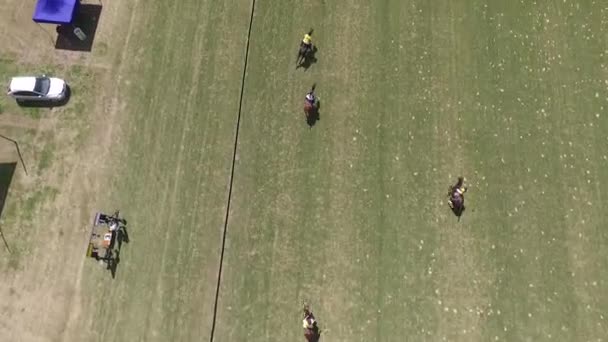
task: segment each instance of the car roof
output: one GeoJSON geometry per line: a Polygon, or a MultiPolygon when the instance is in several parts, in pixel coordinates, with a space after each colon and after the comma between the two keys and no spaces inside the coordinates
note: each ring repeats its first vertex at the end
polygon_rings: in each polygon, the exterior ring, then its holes
{"type": "Polygon", "coordinates": [[[33,91],[35,87],[36,83],[36,77],[32,76],[27,76],[25,77],[13,77],[9,86],[9,90],[10,92],[21,91],[33,91]]]}

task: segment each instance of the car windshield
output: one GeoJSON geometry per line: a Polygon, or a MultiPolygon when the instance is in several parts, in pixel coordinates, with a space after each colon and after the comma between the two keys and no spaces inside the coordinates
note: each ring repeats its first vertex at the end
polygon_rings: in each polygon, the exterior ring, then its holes
{"type": "Polygon", "coordinates": [[[36,83],[34,89],[35,92],[42,94],[47,94],[49,90],[50,86],[50,79],[45,77],[39,77],[37,78],[36,79],[36,83]]]}

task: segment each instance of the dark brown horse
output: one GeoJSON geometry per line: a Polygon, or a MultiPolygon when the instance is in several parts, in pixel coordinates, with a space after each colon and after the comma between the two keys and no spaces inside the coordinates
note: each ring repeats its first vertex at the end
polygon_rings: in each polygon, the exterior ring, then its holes
{"type": "Polygon", "coordinates": [[[311,44],[312,45],[301,44],[299,49],[298,52],[296,62],[296,67],[298,67],[302,65],[307,59],[311,57],[314,50],[314,46],[311,44]]]}
{"type": "Polygon", "coordinates": [[[461,216],[465,209],[464,202],[464,193],[468,190],[464,185],[464,178],[459,176],[457,183],[454,185],[449,187],[448,192],[448,204],[456,216],[459,217],[461,216]]]}
{"type": "Polygon", "coordinates": [[[320,335],[318,331],[318,328],[313,328],[315,329],[307,329],[304,334],[305,338],[308,342],[318,342],[320,338],[320,335]]]}
{"type": "Polygon", "coordinates": [[[320,331],[317,325],[317,323],[313,314],[310,310],[308,305],[304,305],[304,317],[303,321],[304,327],[304,336],[308,342],[318,342],[320,338],[320,331]]]}

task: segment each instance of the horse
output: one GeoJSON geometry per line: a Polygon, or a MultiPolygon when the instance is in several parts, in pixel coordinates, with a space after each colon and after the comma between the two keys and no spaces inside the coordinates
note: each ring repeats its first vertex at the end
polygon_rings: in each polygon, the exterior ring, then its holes
{"type": "Polygon", "coordinates": [[[314,49],[313,45],[301,44],[301,45],[298,51],[296,62],[296,66],[300,66],[301,65],[310,57],[312,52],[314,49]]]}
{"type": "Polygon", "coordinates": [[[309,342],[318,342],[320,338],[320,333],[318,332],[318,328],[314,327],[316,328],[310,329],[305,329],[304,335],[306,340],[309,342]]]}
{"type": "Polygon", "coordinates": [[[320,102],[316,101],[313,103],[308,102],[310,101],[305,100],[304,105],[304,112],[306,119],[307,124],[311,127],[312,127],[317,120],[318,116],[319,103],[320,102]]]}
{"type": "Polygon", "coordinates": [[[317,325],[317,323],[312,312],[306,304],[304,307],[304,321],[303,319],[304,327],[304,335],[305,339],[309,342],[315,342],[319,341],[320,337],[320,331],[317,325]]]}
{"type": "Polygon", "coordinates": [[[464,202],[464,193],[468,190],[464,185],[464,177],[459,177],[456,184],[448,188],[448,204],[456,216],[459,217],[461,216],[465,209],[464,202]]]}

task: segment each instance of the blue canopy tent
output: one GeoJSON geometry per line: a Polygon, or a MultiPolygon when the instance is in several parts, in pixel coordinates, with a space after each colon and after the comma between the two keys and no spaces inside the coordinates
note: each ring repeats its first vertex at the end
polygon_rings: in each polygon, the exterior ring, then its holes
{"type": "Polygon", "coordinates": [[[33,21],[40,23],[56,24],[60,25],[71,24],[74,20],[76,16],[79,4],[79,0],[38,0],[36,6],[33,16],[33,21]]]}

